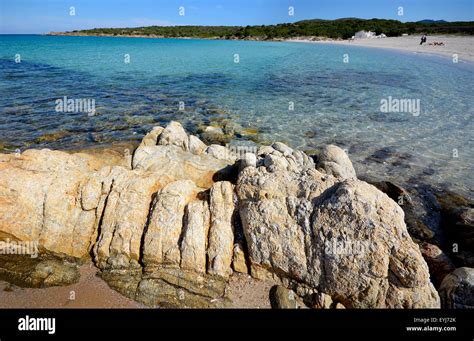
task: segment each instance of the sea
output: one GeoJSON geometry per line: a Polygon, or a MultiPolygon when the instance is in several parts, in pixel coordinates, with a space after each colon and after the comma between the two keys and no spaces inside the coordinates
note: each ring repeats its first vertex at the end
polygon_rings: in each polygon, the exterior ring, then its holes
{"type": "Polygon", "coordinates": [[[347,151],[359,175],[365,179],[388,180],[403,185],[427,184],[440,189],[448,189],[472,198],[474,194],[474,135],[473,112],[474,64],[441,56],[362,47],[312,43],[109,37],[90,37],[27,35],[0,35],[0,152],[7,153],[33,148],[76,149],[140,140],[152,127],[174,120],[181,122],[189,132],[199,135],[205,126],[237,126],[250,133],[236,133],[228,143],[232,145],[253,146],[280,141],[311,154],[324,144],[336,144],[347,151]]]}

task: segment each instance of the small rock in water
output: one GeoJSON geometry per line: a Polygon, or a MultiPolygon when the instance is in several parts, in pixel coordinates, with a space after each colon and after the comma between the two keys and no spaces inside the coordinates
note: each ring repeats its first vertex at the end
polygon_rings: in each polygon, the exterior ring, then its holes
{"type": "Polygon", "coordinates": [[[54,142],[69,135],[70,133],[67,131],[61,130],[63,131],[56,131],[58,132],[44,134],[39,137],[35,140],[35,143],[41,143],[54,142]]]}
{"type": "Polygon", "coordinates": [[[376,151],[371,155],[367,158],[369,159],[376,162],[382,162],[387,159],[395,155],[396,155],[396,151],[394,147],[385,147],[376,151]]]}
{"type": "Polygon", "coordinates": [[[258,129],[254,128],[244,128],[240,130],[239,134],[243,136],[249,136],[258,135],[259,131],[258,129]]]}
{"type": "Polygon", "coordinates": [[[426,168],[423,170],[423,174],[426,175],[430,176],[435,174],[435,170],[434,169],[429,167],[430,168],[426,168]]]}
{"type": "Polygon", "coordinates": [[[233,136],[234,135],[228,134],[226,134],[222,128],[218,127],[208,126],[201,132],[201,137],[204,143],[209,144],[217,144],[224,145],[228,143],[232,140],[233,136]]]}

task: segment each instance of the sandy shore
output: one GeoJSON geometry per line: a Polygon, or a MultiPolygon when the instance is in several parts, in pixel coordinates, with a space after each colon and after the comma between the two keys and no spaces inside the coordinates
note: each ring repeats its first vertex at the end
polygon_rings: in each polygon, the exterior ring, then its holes
{"type": "MultiPolygon", "coordinates": [[[[298,42],[303,43],[334,44],[381,48],[400,50],[410,52],[440,55],[452,59],[454,54],[458,54],[458,61],[474,63],[474,36],[446,35],[436,35],[428,36],[426,44],[420,45],[420,41],[421,35],[412,35],[408,36],[367,39],[345,40],[336,40],[327,38],[315,37],[287,39],[276,38],[271,41],[298,42]],[[434,45],[433,42],[441,42],[445,45],[434,45]]],[[[98,34],[91,35],[78,32],[51,32],[46,35],[57,36],[89,36],[108,37],[166,39],[170,37],[152,35],[126,35],[98,34]]],[[[175,37],[171,39],[184,39],[221,40],[221,38],[175,37]]],[[[244,39],[251,41],[263,41],[257,38],[255,39],[244,39]]]]}
{"type": "MultiPolygon", "coordinates": [[[[122,308],[148,308],[148,307],[125,297],[109,287],[106,282],[96,275],[98,270],[91,264],[87,264],[80,267],[81,276],[78,283],[69,286],[42,288],[21,288],[4,281],[0,281],[0,308],[122,308]]],[[[234,308],[270,308],[269,293],[272,283],[253,279],[248,275],[234,273],[229,279],[228,293],[234,308]]]]}
{"type": "Polygon", "coordinates": [[[346,40],[328,40],[314,41],[302,39],[294,40],[286,40],[292,42],[300,42],[324,44],[334,44],[380,48],[401,50],[410,52],[432,54],[441,55],[451,59],[453,58],[453,54],[457,54],[459,61],[463,61],[474,62],[474,37],[470,36],[442,35],[427,36],[427,43],[420,45],[420,35],[411,35],[413,36],[394,37],[375,39],[357,39],[352,41],[346,40]],[[429,45],[434,42],[444,42],[443,46],[429,45]]]}

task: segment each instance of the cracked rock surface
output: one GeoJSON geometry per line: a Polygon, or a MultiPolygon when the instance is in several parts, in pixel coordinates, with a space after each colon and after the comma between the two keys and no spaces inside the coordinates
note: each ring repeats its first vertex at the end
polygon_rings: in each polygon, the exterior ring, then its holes
{"type": "Polygon", "coordinates": [[[61,285],[75,280],[74,271],[60,261],[92,259],[109,285],[124,295],[150,306],[173,307],[223,307],[231,305],[226,292],[227,281],[233,271],[249,273],[255,278],[270,278],[290,289],[300,298],[325,297],[335,306],[351,308],[383,307],[396,308],[428,308],[440,306],[439,297],[429,279],[428,267],[407,232],[403,212],[396,203],[373,186],[358,180],[348,157],[340,148],[328,146],[315,162],[304,153],[280,143],[261,147],[256,155],[245,154],[242,162],[225,147],[216,145],[207,146],[195,136],[188,135],[179,123],[172,122],[166,127],[156,127],[145,136],[132,158],[118,164],[94,155],[46,150],[28,150],[20,155],[0,154],[0,241],[37,243],[40,254],[54,257],[53,263],[18,261],[25,266],[14,269],[7,255],[0,258],[0,275],[8,273],[10,278],[29,278],[29,285],[61,285]]]}

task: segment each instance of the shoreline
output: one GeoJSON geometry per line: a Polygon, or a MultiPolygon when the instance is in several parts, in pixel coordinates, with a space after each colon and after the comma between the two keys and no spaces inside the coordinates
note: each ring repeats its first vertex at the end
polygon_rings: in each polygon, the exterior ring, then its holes
{"type": "Polygon", "coordinates": [[[453,54],[458,54],[458,62],[467,62],[474,65],[474,37],[466,35],[438,35],[428,36],[428,41],[423,45],[419,45],[419,36],[415,35],[403,36],[399,37],[373,38],[351,40],[335,39],[320,37],[299,37],[287,39],[282,38],[268,39],[259,38],[249,39],[227,39],[216,37],[201,38],[197,37],[168,37],[153,35],[123,35],[101,34],[94,35],[90,34],[53,32],[44,35],[49,36],[67,36],[90,37],[136,38],[163,39],[202,40],[252,41],[279,42],[321,44],[332,44],[337,45],[387,49],[404,52],[410,52],[423,55],[434,55],[446,58],[453,59],[453,54]],[[445,44],[441,46],[430,45],[434,42],[441,42],[445,44]]]}
{"type": "Polygon", "coordinates": [[[455,35],[434,35],[428,37],[428,42],[419,46],[419,36],[414,36],[392,37],[383,38],[347,40],[325,40],[315,41],[307,39],[290,39],[286,42],[321,44],[329,44],[347,46],[352,46],[393,50],[403,52],[414,53],[427,56],[432,55],[439,56],[453,60],[454,54],[458,54],[458,62],[467,62],[474,65],[474,48],[472,48],[474,41],[474,37],[455,35]],[[445,44],[442,46],[428,45],[434,42],[441,42],[445,44]]]}

